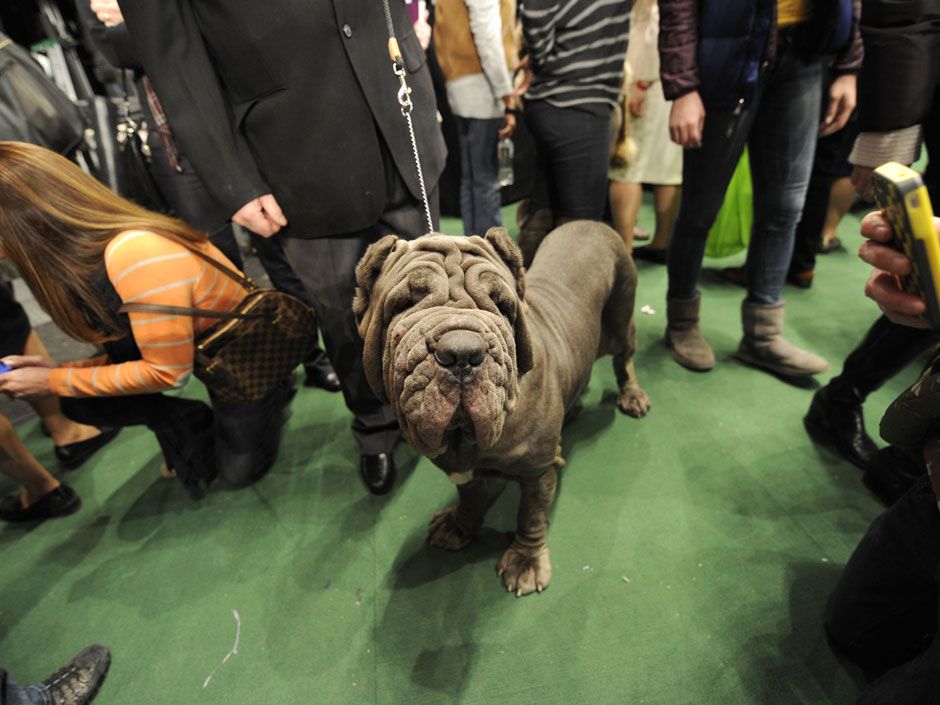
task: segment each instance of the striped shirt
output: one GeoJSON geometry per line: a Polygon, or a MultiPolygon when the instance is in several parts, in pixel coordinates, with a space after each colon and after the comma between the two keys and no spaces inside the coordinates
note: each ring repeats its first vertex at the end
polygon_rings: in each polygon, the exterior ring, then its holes
{"type": "MultiPolygon", "coordinates": [[[[133,336],[141,353],[141,359],[112,365],[105,356],[64,365],[51,371],[50,384],[52,393],[62,397],[115,396],[157,392],[183,386],[192,374],[195,338],[214,324],[217,319],[150,313],[129,313],[133,336]]],[[[105,252],[106,273],[122,302],[202,308],[218,311],[231,311],[244,298],[245,290],[238,284],[176,242],[150,232],[128,231],[117,235],[108,245],[105,252]]],[[[208,242],[193,244],[198,249],[231,268],[236,269],[221,252],[208,242]]]]}
{"type": "Polygon", "coordinates": [[[521,15],[526,45],[534,77],[525,98],[532,100],[543,100],[559,108],[594,104],[616,104],[621,93],[625,56],[628,43],[631,0],[524,0],[521,15]]]}

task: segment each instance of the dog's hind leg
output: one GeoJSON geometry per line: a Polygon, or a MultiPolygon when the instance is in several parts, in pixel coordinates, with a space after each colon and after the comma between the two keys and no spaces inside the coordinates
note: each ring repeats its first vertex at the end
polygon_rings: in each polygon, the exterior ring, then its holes
{"type": "Polygon", "coordinates": [[[520,596],[545,589],[551,580],[552,570],[546,538],[549,525],[549,511],[554,499],[557,482],[557,468],[553,464],[537,477],[520,478],[521,497],[517,520],[517,529],[513,542],[503,555],[497,567],[497,571],[508,591],[520,596]]]}
{"type": "Polygon", "coordinates": [[[460,550],[472,541],[483,522],[486,513],[506,487],[507,481],[500,478],[489,477],[473,479],[466,483],[457,485],[459,500],[457,505],[444,510],[434,515],[428,528],[427,543],[432,546],[448,550],[460,550]]]}

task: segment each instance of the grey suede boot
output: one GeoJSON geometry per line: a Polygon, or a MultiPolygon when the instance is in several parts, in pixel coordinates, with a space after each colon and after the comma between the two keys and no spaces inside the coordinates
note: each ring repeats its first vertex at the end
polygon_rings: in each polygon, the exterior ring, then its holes
{"type": "Polygon", "coordinates": [[[665,333],[665,342],[675,360],[682,366],[695,371],[709,371],[715,366],[714,352],[702,335],[699,327],[700,297],[690,300],[674,299],[667,296],[667,327],[665,333]]]}
{"type": "Polygon", "coordinates": [[[742,322],[744,334],[736,355],[743,362],[785,376],[805,376],[825,372],[829,367],[828,362],[820,356],[802,349],[787,341],[782,335],[784,312],[784,301],[773,304],[758,304],[744,301],[742,305],[742,322]]]}

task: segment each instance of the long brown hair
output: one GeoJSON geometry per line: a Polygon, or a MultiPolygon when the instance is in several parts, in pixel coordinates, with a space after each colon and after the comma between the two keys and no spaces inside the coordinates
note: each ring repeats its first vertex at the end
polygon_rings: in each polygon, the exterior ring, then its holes
{"type": "Polygon", "coordinates": [[[2,255],[14,263],[42,307],[62,330],[78,340],[100,343],[120,336],[116,315],[102,298],[95,284],[104,272],[104,252],[109,242],[121,232],[131,230],[149,231],[195,243],[205,241],[207,236],[176,219],[149,211],[120,197],[65,158],[45,148],[25,143],[0,141],[0,248],[2,255]]]}

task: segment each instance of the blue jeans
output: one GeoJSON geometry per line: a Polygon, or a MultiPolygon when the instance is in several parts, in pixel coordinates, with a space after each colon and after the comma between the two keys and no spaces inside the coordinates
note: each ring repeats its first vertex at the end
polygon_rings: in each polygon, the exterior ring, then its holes
{"type": "Polygon", "coordinates": [[[0,705],[47,705],[51,702],[48,689],[45,685],[22,686],[18,684],[10,677],[4,669],[0,668],[0,705]]]}
{"type": "Polygon", "coordinates": [[[739,113],[707,110],[701,148],[684,150],[682,202],[670,243],[668,255],[669,297],[677,299],[697,298],[697,284],[708,234],[722,204],[728,184],[745,146],[748,146],[754,196],[754,218],[746,266],[748,301],[760,304],[772,304],[779,301],[793,250],[795,231],[801,215],[812,167],[820,116],[823,73],[821,62],[805,63],[789,40],[792,33],[785,30],[781,34],[781,44],[777,58],[765,71],[751,104],[739,113]]]}
{"type": "Polygon", "coordinates": [[[498,132],[503,123],[502,119],[484,119],[466,118],[457,116],[461,168],[460,206],[465,235],[483,235],[489,227],[502,226],[500,188],[498,182],[498,132]]]}

